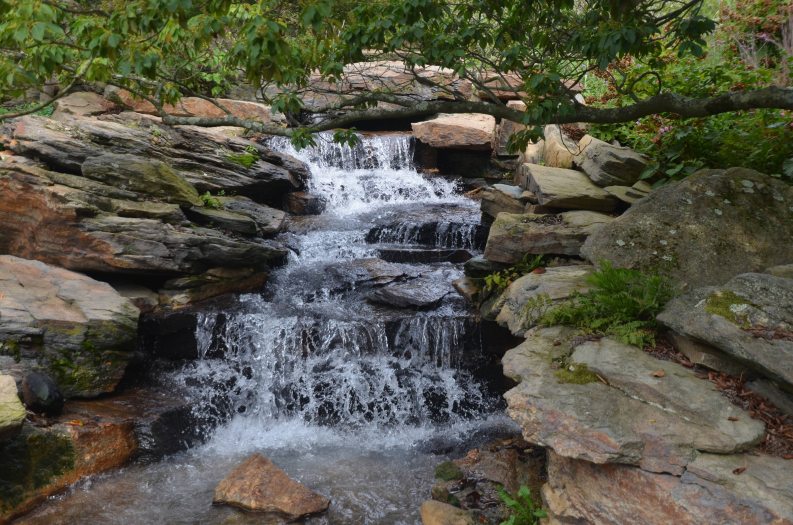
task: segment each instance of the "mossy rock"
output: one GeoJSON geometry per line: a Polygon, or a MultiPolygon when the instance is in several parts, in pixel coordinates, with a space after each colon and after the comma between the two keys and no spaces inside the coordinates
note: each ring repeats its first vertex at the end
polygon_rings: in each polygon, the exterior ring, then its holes
{"type": "Polygon", "coordinates": [[[709,295],[705,304],[705,310],[709,313],[721,316],[734,324],[748,328],[749,324],[741,313],[754,305],[749,301],[729,290],[723,291],[717,291],[709,295]]]}
{"type": "Polygon", "coordinates": [[[435,478],[444,481],[449,481],[461,479],[464,477],[462,470],[452,461],[446,461],[435,467],[435,478]]]}

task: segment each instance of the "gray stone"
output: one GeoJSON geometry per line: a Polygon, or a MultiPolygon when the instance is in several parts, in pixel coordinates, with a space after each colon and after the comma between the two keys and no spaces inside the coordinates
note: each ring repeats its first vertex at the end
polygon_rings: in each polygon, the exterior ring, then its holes
{"type": "Polygon", "coordinates": [[[605,186],[604,190],[611,195],[623,202],[629,204],[633,204],[639,200],[647,196],[650,192],[643,192],[631,186],[605,186]]]}
{"type": "Polygon", "coordinates": [[[509,414],[521,427],[526,441],[551,448],[556,454],[599,464],[612,463],[636,465],[647,471],[680,475],[698,451],[730,453],[749,448],[762,438],[764,431],[762,423],[751,420],[749,414],[734,406],[708,382],[696,377],[693,372],[675,363],[660,361],[645,355],[639,349],[608,340],[576,346],[575,331],[554,327],[530,331],[524,344],[507,352],[502,360],[505,375],[520,383],[505,394],[509,414]]]}
{"type": "Polygon", "coordinates": [[[475,525],[475,521],[473,517],[469,512],[449,504],[433,500],[427,500],[420,506],[420,514],[423,525],[475,525]]]}
{"type": "Polygon", "coordinates": [[[770,381],[762,379],[755,379],[746,383],[746,387],[753,392],[765,398],[779,410],[789,417],[793,417],[793,394],[789,393],[783,391],[770,381]]]}
{"type": "Polygon", "coordinates": [[[286,219],[286,213],[282,211],[263,204],[259,204],[248,198],[243,196],[218,196],[216,198],[221,204],[225,210],[231,211],[248,217],[255,221],[259,235],[266,237],[271,237],[283,230],[286,219]]]}
{"type": "Polygon", "coordinates": [[[702,170],[680,182],[654,190],[649,196],[631,206],[628,211],[592,235],[583,246],[582,253],[595,264],[607,259],[617,267],[636,268],[646,272],[664,274],[680,285],[691,287],[720,284],[740,273],[763,270],[771,266],[789,263],[793,258],[793,187],[779,180],[745,168],[733,168],[728,170],[702,170]]]}
{"type": "Polygon", "coordinates": [[[637,182],[648,163],[648,158],[626,147],[615,146],[585,134],[576,148],[580,152],[575,155],[575,164],[579,166],[595,184],[602,187],[609,186],[625,185],[629,186],[637,182]]]}
{"type": "Polygon", "coordinates": [[[791,279],[793,279],[793,264],[785,264],[771,267],[766,269],[763,273],[768,273],[780,277],[791,279]]]}
{"type": "Polygon", "coordinates": [[[495,319],[499,325],[507,327],[513,335],[522,336],[526,330],[534,326],[552,306],[569,297],[575,292],[583,292],[587,289],[586,278],[593,270],[592,266],[578,265],[544,268],[544,273],[530,273],[519,278],[509,285],[497,300],[491,309],[498,314],[495,319]]]}
{"type": "Polygon", "coordinates": [[[508,265],[487,260],[482,256],[475,256],[464,263],[464,271],[466,276],[474,278],[482,278],[492,273],[505,269],[508,265]]]}
{"type": "Polygon", "coordinates": [[[793,392],[793,296],[793,280],[770,275],[749,273],[738,275],[722,286],[699,288],[669,302],[658,317],[658,321],[678,333],[697,341],[702,341],[744,364],[747,368],[779,382],[786,389],[793,392]]]}
{"type": "Polygon", "coordinates": [[[327,205],[325,199],[320,196],[304,192],[293,192],[286,195],[284,202],[284,208],[290,213],[294,215],[317,215],[322,213],[327,205]]]}
{"type": "Polygon", "coordinates": [[[500,212],[513,213],[523,213],[526,205],[531,200],[532,195],[517,186],[510,186],[502,184],[497,184],[490,188],[485,188],[479,194],[481,199],[480,206],[482,212],[492,218],[495,218],[500,212]]]}
{"type": "Polygon", "coordinates": [[[539,204],[552,208],[577,209],[606,212],[611,212],[616,208],[617,200],[611,194],[596,186],[581,172],[567,169],[547,167],[534,164],[522,164],[519,169],[524,172],[528,183],[528,189],[537,196],[539,204]]]}
{"type": "Polygon", "coordinates": [[[14,438],[19,432],[26,417],[26,411],[18,396],[16,383],[13,377],[9,375],[0,375],[0,444],[14,438]]]}
{"type": "Polygon", "coordinates": [[[379,288],[368,294],[367,299],[371,302],[382,304],[398,308],[405,308],[426,309],[436,306],[452,291],[447,283],[438,283],[431,279],[423,278],[417,278],[404,283],[395,283],[379,288]]]}
{"type": "Polygon", "coordinates": [[[732,375],[739,376],[746,372],[746,367],[739,362],[731,358],[722,352],[708,345],[700,343],[680,334],[671,331],[666,334],[677,351],[678,351],[688,358],[692,363],[732,375]]]}
{"type": "Polygon", "coordinates": [[[500,213],[491,227],[486,246],[484,256],[491,261],[514,264],[527,254],[546,254],[578,256],[585,239],[607,223],[613,220],[609,215],[589,211],[571,211],[554,215],[516,214],[500,213]]]}
{"type": "Polygon", "coordinates": [[[247,236],[252,236],[258,234],[258,227],[256,222],[248,216],[224,209],[215,209],[207,207],[196,207],[188,210],[187,214],[195,223],[208,226],[222,230],[232,231],[247,236]]]}

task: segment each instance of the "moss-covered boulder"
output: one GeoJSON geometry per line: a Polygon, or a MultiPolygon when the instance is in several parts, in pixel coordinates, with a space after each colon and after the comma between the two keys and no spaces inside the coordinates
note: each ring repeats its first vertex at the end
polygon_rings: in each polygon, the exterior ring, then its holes
{"type": "Polygon", "coordinates": [[[99,181],[105,184],[122,188],[168,202],[185,205],[199,205],[201,201],[196,189],[167,164],[161,161],[129,154],[104,153],[100,155],[86,159],[82,166],[82,175],[87,178],[99,181]]]}
{"type": "Polygon", "coordinates": [[[44,369],[54,379],[66,397],[90,397],[113,391],[122,376],[131,357],[137,330],[138,310],[130,301],[120,295],[109,285],[80,274],[38,262],[3,254],[0,258],[0,318],[4,319],[0,327],[0,353],[28,362],[31,368],[44,369]]]}
{"type": "Polygon", "coordinates": [[[793,259],[793,187],[767,175],[746,168],[734,168],[726,170],[701,170],[681,182],[660,188],[632,206],[626,213],[591,235],[582,248],[582,254],[595,264],[607,259],[617,266],[663,273],[679,284],[691,287],[720,284],[740,273],[761,271],[772,266],[790,263],[793,259]]]}

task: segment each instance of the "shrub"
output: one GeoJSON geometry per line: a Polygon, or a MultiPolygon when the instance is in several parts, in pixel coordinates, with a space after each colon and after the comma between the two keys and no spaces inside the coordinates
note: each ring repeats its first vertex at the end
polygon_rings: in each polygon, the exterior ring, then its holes
{"type": "Polygon", "coordinates": [[[544,255],[539,255],[532,257],[527,253],[519,262],[512,266],[503,270],[492,273],[484,277],[484,283],[482,289],[482,297],[486,297],[495,292],[499,293],[502,291],[518,278],[531,272],[544,265],[544,255]]]}
{"type": "Polygon", "coordinates": [[[673,288],[666,278],[656,275],[647,275],[637,270],[614,268],[609,262],[602,262],[601,268],[586,279],[591,287],[588,292],[575,294],[572,298],[549,310],[540,321],[547,325],[569,325],[590,333],[614,336],[624,343],[641,347],[654,345],[657,326],[655,318],[669,299],[673,297],[673,288]]]}
{"type": "Polygon", "coordinates": [[[503,503],[510,509],[511,513],[509,517],[504,521],[499,525],[536,525],[540,523],[540,519],[547,517],[547,513],[537,504],[533,500],[530,489],[523,484],[514,496],[510,495],[503,489],[498,493],[503,503]]]}
{"type": "Polygon", "coordinates": [[[211,195],[209,190],[202,195],[200,197],[205,207],[212,209],[219,209],[223,208],[222,202],[215,197],[211,195]]]}

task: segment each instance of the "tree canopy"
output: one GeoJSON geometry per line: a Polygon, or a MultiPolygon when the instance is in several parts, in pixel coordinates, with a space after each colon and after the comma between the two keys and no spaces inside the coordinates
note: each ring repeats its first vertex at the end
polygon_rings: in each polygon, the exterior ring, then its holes
{"type": "MultiPolygon", "coordinates": [[[[772,83],[705,92],[664,83],[664,70],[681,57],[702,55],[716,23],[705,11],[704,0],[394,0],[362,1],[303,0],[299,2],[271,0],[235,2],[225,0],[0,0],[0,101],[57,81],[63,95],[75,84],[100,83],[121,87],[153,103],[168,124],[239,125],[257,131],[291,136],[298,142],[310,140],[310,132],[341,127],[366,118],[422,117],[436,113],[478,112],[529,125],[528,136],[542,124],[575,122],[618,123],[660,113],[699,117],[752,108],[793,109],[789,69],[772,83]],[[291,119],[289,127],[237,118],[230,114],[215,119],[167,115],[166,105],[186,95],[214,98],[240,82],[247,82],[277,111],[293,116],[312,112],[318,118],[291,119]],[[437,96],[421,99],[407,96],[392,85],[340,87],[352,64],[386,60],[402,62],[413,81],[433,89],[437,96]],[[607,79],[620,96],[620,104],[583,104],[575,90],[593,74],[607,79]],[[455,90],[447,75],[427,74],[427,70],[447,72],[472,84],[478,97],[455,90]],[[306,95],[316,91],[337,91],[325,104],[307,103],[306,95]],[[505,98],[519,98],[526,103],[526,111],[507,107],[505,98]]],[[[786,68],[791,56],[776,55],[786,68]]]]}

